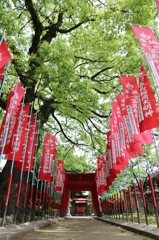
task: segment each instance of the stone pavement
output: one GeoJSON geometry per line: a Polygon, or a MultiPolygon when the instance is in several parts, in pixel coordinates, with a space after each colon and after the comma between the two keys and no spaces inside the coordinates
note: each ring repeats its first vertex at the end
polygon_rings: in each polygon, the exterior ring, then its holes
{"type": "MultiPolygon", "coordinates": [[[[43,226],[40,230],[39,227],[35,226],[35,222],[31,222],[34,226],[34,230],[29,232],[30,229],[23,231],[19,232],[20,236],[16,231],[16,235],[12,236],[12,239],[18,240],[38,240],[36,239],[43,240],[112,240],[116,239],[119,240],[123,240],[123,238],[126,240],[146,240],[151,239],[151,238],[140,235],[139,234],[128,231],[118,226],[114,226],[111,224],[97,220],[91,217],[68,217],[70,218],[65,218],[64,220],[53,222],[50,225],[51,219],[46,221],[50,224],[46,226],[43,226]]],[[[22,224],[20,224],[17,228],[21,227],[22,224]]],[[[2,238],[5,239],[11,239],[11,238],[2,238]]],[[[45,221],[38,221],[44,223],[45,221]]],[[[28,227],[31,224],[29,223],[28,227]]]]}
{"type": "Polygon", "coordinates": [[[159,228],[153,225],[139,224],[137,223],[127,222],[120,220],[115,219],[104,216],[105,217],[93,217],[96,219],[102,221],[106,223],[110,223],[110,224],[118,226],[130,231],[134,232],[135,233],[149,237],[153,239],[157,239],[159,240],[159,228]]]}
{"type": "Polygon", "coordinates": [[[30,231],[45,227],[57,222],[61,219],[59,218],[53,218],[55,219],[50,218],[52,219],[42,220],[37,221],[22,223],[24,224],[14,225],[14,224],[10,226],[6,227],[0,227],[0,240],[8,240],[17,238],[21,236],[22,235],[24,235],[30,231]]]}

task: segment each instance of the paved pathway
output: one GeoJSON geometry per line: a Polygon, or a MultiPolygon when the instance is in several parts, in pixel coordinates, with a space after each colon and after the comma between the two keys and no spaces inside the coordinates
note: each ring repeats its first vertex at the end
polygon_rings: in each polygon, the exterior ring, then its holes
{"type": "Polygon", "coordinates": [[[141,240],[145,240],[152,239],[147,237],[136,234],[132,232],[127,231],[119,227],[114,226],[94,219],[90,217],[71,217],[67,219],[64,219],[66,220],[60,222],[54,223],[52,225],[42,229],[37,229],[22,236],[15,238],[18,240],[37,240],[35,239],[42,240],[106,240],[141,240]]]}

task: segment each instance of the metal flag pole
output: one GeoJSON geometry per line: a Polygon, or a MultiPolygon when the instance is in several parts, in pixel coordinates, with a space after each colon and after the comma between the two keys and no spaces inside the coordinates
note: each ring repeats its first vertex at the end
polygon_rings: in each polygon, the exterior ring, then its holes
{"type": "Polygon", "coordinates": [[[147,209],[146,206],[145,197],[143,187],[141,176],[140,170],[139,161],[137,153],[136,154],[137,161],[139,176],[140,184],[142,196],[144,211],[145,215],[145,219],[147,226],[148,224],[147,209]]]}
{"type": "Polygon", "coordinates": [[[20,194],[21,192],[22,180],[23,172],[25,157],[27,144],[28,138],[29,129],[30,125],[31,118],[33,106],[33,104],[32,102],[31,107],[29,117],[28,125],[26,131],[27,129],[26,136],[24,146],[24,152],[22,162],[22,164],[20,176],[19,185],[17,197],[15,210],[13,223],[15,224],[16,220],[18,207],[19,203],[20,194]]]}
{"type": "Polygon", "coordinates": [[[108,218],[108,201],[107,200],[108,196],[108,192],[106,192],[106,215],[108,218]]]}
{"type": "Polygon", "coordinates": [[[51,217],[53,217],[53,203],[52,205],[53,201],[53,182],[52,180],[51,187],[51,217]]]}
{"type": "MultiPolygon", "coordinates": [[[[53,167],[52,171],[53,179],[51,189],[52,202],[51,207],[52,205],[52,211],[50,212],[53,212],[53,204],[54,190],[54,167],[55,163],[53,159],[53,167]]],[[[55,161],[56,161],[56,160],[55,159],[55,161]]]]}
{"type": "MultiPolygon", "coordinates": [[[[2,226],[4,226],[5,219],[7,211],[8,204],[10,192],[11,185],[12,181],[13,171],[14,164],[15,154],[17,141],[20,127],[21,122],[21,118],[23,110],[25,95],[24,95],[21,108],[19,120],[18,124],[18,128],[17,130],[15,144],[14,148],[14,152],[11,166],[10,175],[8,186],[7,194],[6,196],[5,207],[4,214],[2,220],[2,226]]],[[[11,108],[10,113],[12,112],[12,106],[11,108]]],[[[13,97],[12,103],[13,103],[14,99],[13,97]]],[[[15,91],[16,93],[16,90],[15,91]]],[[[13,104],[12,105],[13,107],[13,104]]]]}
{"type": "Polygon", "coordinates": [[[46,203],[46,207],[45,212],[47,209],[47,217],[48,219],[49,211],[49,192],[50,182],[48,180],[47,191],[46,203]]]}
{"type": "MultiPolygon", "coordinates": [[[[33,196],[33,189],[34,177],[35,171],[36,157],[37,153],[38,141],[39,133],[40,123],[40,119],[38,123],[38,128],[37,132],[36,136],[37,134],[36,141],[35,147],[36,146],[34,157],[34,163],[33,168],[32,181],[31,192],[30,197],[29,212],[29,216],[28,221],[30,221],[31,213],[32,198],[33,196]]],[[[37,192],[36,194],[36,199],[37,197],[37,192]]]]}
{"type": "Polygon", "coordinates": [[[128,215],[127,202],[126,194],[125,185],[124,179],[123,170],[122,172],[123,183],[124,191],[123,189],[124,193],[125,206],[126,214],[126,218],[128,222],[128,215]]]}
{"type": "Polygon", "coordinates": [[[108,217],[110,218],[111,212],[110,199],[110,190],[108,190],[108,194],[109,206],[109,213],[108,217]]]}
{"type": "Polygon", "coordinates": [[[113,192],[114,206],[114,218],[115,220],[116,212],[116,202],[115,191],[115,187],[113,182],[113,192]]]}
{"type": "Polygon", "coordinates": [[[133,185],[134,189],[134,193],[136,206],[138,221],[139,225],[140,223],[139,209],[139,208],[137,196],[136,190],[136,186],[134,180],[133,169],[132,165],[132,161],[130,158],[130,163],[132,175],[133,185]]]}
{"type": "Polygon", "coordinates": [[[27,194],[28,188],[29,178],[30,172],[30,168],[31,164],[32,154],[34,139],[35,132],[36,126],[37,114],[36,112],[34,122],[34,126],[33,133],[31,139],[32,140],[31,143],[31,148],[29,161],[29,165],[28,169],[27,178],[25,192],[24,200],[23,209],[22,218],[22,222],[24,222],[25,211],[26,205],[27,194]]]}
{"type": "MultiPolygon", "coordinates": [[[[2,93],[3,92],[3,88],[4,84],[7,74],[10,62],[10,60],[7,64],[6,70],[2,81],[0,92],[0,98],[2,93]]],[[[0,46],[5,36],[5,34],[3,34],[1,39],[0,42],[0,46]]]]}
{"type": "Polygon", "coordinates": [[[48,188],[48,182],[46,181],[45,195],[44,202],[44,209],[43,207],[44,213],[44,220],[46,217],[46,212],[47,202],[48,188]]]}
{"type": "Polygon", "coordinates": [[[158,161],[159,163],[159,155],[157,147],[157,145],[155,137],[153,130],[151,130],[153,138],[153,140],[155,147],[158,161]]]}
{"type": "Polygon", "coordinates": [[[115,214],[114,218],[118,219],[117,218],[117,203],[116,194],[115,181],[114,183],[114,191],[115,205],[115,214]]]}
{"type": "MultiPolygon", "coordinates": [[[[45,135],[43,132],[42,141],[41,152],[39,164],[38,172],[38,176],[36,186],[36,191],[34,205],[34,219],[35,219],[36,205],[38,192],[39,180],[40,173],[41,163],[42,155],[43,151],[44,139],[44,135],[45,135]]],[[[41,184],[41,192],[42,190],[42,182],[41,184]]],[[[40,207],[39,210],[38,217],[40,213],[40,207]]]]}
{"type": "Polygon", "coordinates": [[[109,189],[109,193],[108,191],[109,195],[109,216],[111,219],[111,200],[110,191],[110,187],[109,189]]]}
{"type": "Polygon", "coordinates": [[[112,196],[112,186],[110,189],[110,197],[111,211],[110,218],[112,218],[112,217],[113,213],[112,215],[113,209],[112,196]]]}
{"type": "Polygon", "coordinates": [[[45,201],[46,190],[47,186],[46,188],[47,183],[45,179],[44,185],[43,196],[42,212],[42,220],[43,218],[43,214],[45,201]]]}
{"type": "Polygon", "coordinates": [[[51,210],[50,206],[51,194],[50,190],[51,184],[50,186],[51,183],[49,181],[49,187],[48,200],[48,217],[50,217],[51,210]]]}
{"type": "MultiPolygon", "coordinates": [[[[155,91],[157,96],[158,101],[159,99],[159,95],[157,87],[152,73],[151,70],[150,66],[147,60],[146,55],[145,57],[146,61],[151,77],[151,78],[153,82],[153,86],[155,87],[155,91]]],[[[157,156],[158,161],[159,163],[159,155],[156,143],[156,141],[153,129],[151,129],[152,134],[154,143],[155,144],[155,148],[157,156]]],[[[159,41],[159,37],[157,33],[156,28],[155,30],[156,34],[159,41]]]]}
{"type": "Polygon", "coordinates": [[[129,182],[127,170],[127,166],[126,168],[125,166],[127,179],[128,189],[129,196],[130,206],[131,215],[132,223],[134,221],[133,218],[133,214],[132,205],[131,194],[129,182]]]}
{"type": "MultiPolygon", "coordinates": [[[[41,181],[40,194],[39,200],[38,211],[38,220],[40,216],[40,211],[41,201],[42,193],[43,181],[41,181]]],[[[34,205],[34,209],[36,209],[36,205],[34,205]]]]}
{"type": "Polygon", "coordinates": [[[3,32],[3,34],[0,41],[0,46],[4,38],[5,34],[3,32]]]}
{"type": "Polygon", "coordinates": [[[109,189],[107,192],[107,216],[109,219],[109,189]]]}
{"type": "Polygon", "coordinates": [[[111,218],[113,218],[114,205],[113,198],[113,185],[111,188],[111,218]]]}
{"type": "Polygon", "coordinates": [[[2,80],[0,92],[0,98],[3,91],[4,84],[7,74],[10,62],[10,60],[7,64],[6,70],[2,80]]]}
{"type": "Polygon", "coordinates": [[[47,219],[48,217],[48,207],[47,209],[48,205],[48,201],[49,187],[49,182],[47,181],[46,193],[45,197],[46,195],[45,202],[45,206],[44,217],[45,220],[46,216],[46,210],[47,212],[47,219]]]}
{"type": "Polygon", "coordinates": [[[119,221],[120,219],[120,207],[119,200],[118,191],[117,182],[117,178],[116,180],[116,185],[117,197],[118,211],[119,217],[119,221]]]}
{"type": "Polygon", "coordinates": [[[155,87],[155,91],[158,99],[159,99],[159,96],[156,84],[154,80],[153,74],[152,74],[150,66],[146,57],[145,55],[146,62],[150,73],[151,78],[153,82],[153,86],[155,87]]]}
{"type": "Polygon", "coordinates": [[[120,197],[120,203],[122,216],[122,220],[124,220],[123,207],[122,194],[122,192],[120,186],[120,178],[118,174],[119,189],[120,197]]]}
{"type": "Polygon", "coordinates": [[[145,153],[147,166],[148,174],[150,185],[151,192],[153,201],[154,209],[156,217],[157,227],[159,227],[158,212],[157,208],[155,195],[153,185],[151,176],[150,172],[149,163],[147,155],[147,153],[146,148],[144,143],[144,151],[145,153]]]}

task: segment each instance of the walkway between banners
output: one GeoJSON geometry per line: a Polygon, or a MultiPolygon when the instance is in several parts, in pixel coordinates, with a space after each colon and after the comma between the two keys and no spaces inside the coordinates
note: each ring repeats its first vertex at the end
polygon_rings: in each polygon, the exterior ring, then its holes
{"type": "Polygon", "coordinates": [[[121,228],[121,227],[114,226],[104,222],[98,221],[97,220],[92,218],[93,217],[68,217],[62,222],[60,222],[60,221],[56,223],[41,229],[37,229],[34,231],[23,234],[20,238],[20,240],[37,239],[44,239],[51,240],[64,239],[69,240],[67,239],[74,240],[72,239],[83,240],[110,240],[114,239],[123,240],[124,237],[127,240],[149,240],[153,238],[144,237],[138,234],[134,234],[134,233],[121,228]]]}

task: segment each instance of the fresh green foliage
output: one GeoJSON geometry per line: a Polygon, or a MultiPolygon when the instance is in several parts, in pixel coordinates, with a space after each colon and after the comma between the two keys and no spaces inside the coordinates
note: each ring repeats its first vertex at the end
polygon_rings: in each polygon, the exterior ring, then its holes
{"type": "Polygon", "coordinates": [[[1,0],[0,5],[0,27],[5,30],[6,40],[12,55],[12,62],[4,88],[4,92],[0,102],[0,107],[5,108],[9,87],[13,87],[18,75],[24,88],[26,86],[26,102],[34,101],[34,110],[38,112],[38,117],[41,121],[41,129],[42,129],[57,135],[58,157],[65,160],[65,169],[75,171],[87,171],[92,170],[93,166],[88,167],[86,160],[94,163],[98,154],[105,155],[106,143],[106,133],[109,129],[109,119],[111,112],[111,103],[115,98],[115,94],[122,92],[119,76],[121,74],[138,74],[144,57],[143,53],[137,39],[131,29],[130,23],[139,24],[149,26],[158,25],[158,19],[157,12],[154,0],[111,0],[103,1],[96,0],[92,1],[84,0],[64,0],[60,1],[54,0],[18,0],[1,0]]]}

